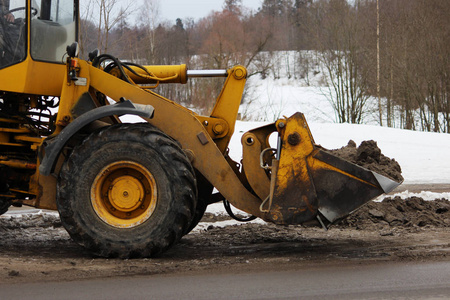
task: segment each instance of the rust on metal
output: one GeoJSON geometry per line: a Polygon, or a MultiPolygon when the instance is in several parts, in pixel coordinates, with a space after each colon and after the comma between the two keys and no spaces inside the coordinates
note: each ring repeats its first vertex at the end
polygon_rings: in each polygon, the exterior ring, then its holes
{"type": "Polygon", "coordinates": [[[336,221],[346,216],[354,210],[368,201],[385,192],[387,186],[396,186],[394,181],[330,154],[315,144],[303,114],[297,113],[287,119],[277,121],[282,144],[278,170],[272,169],[272,185],[269,199],[263,208],[268,218],[273,222],[279,224],[300,224],[316,218],[319,214],[325,218],[328,224],[336,221]]]}

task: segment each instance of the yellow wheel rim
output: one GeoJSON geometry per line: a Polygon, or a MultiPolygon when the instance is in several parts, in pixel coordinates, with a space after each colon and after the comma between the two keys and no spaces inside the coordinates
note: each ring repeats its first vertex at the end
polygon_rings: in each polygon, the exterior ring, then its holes
{"type": "Polygon", "coordinates": [[[155,209],[157,201],[157,191],[155,179],[150,172],[139,164],[129,161],[119,161],[111,164],[102,169],[96,177],[91,188],[91,202],[94,210],[99,218],[109,225],[118,228],[129,228],[137,226],[150,218],[155,209]]]}

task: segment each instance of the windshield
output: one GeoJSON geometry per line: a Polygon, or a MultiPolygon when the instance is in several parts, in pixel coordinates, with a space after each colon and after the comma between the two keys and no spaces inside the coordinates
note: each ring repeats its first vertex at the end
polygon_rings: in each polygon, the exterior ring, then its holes
{"type": "Polygon", "coordinates": [[[43,0],[38,3],[33,0],[31,10],[32,14],[31,27],[31,54],[34,59],[55,62],[64,62],[64,56],[66,52],[66,46],[76,41],[76,20],[77,22],[76,6],[73,0],[43,0]]]}

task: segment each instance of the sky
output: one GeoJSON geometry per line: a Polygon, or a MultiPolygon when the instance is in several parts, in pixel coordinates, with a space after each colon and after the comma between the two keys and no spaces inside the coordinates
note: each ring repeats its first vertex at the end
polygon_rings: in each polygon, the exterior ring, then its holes
{"type": "MultiPolygon", "coordinates": [[[[224,1],[222,0],[161,0],[160,5],[161,18],[170,21],[174,21],[178,18],[184,19],[187,18],[193,18],[197,20],[208,15],[213,10],[217,11],[221,11],[224,1]]],[[[263,0],[243,0],[243,6],[249,8],[253,10],[257,10],[263,0]]]]}

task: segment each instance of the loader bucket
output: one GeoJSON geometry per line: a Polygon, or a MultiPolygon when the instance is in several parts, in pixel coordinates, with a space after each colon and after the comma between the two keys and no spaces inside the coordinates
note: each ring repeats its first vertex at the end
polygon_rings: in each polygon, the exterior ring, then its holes
{"type": "Polygon", "coordinates": [[[310,221],[319,217],[322,223],[332,223],[344,217],[368,201],[384,193],[388,193],[400,184],[386,177],[335,156],[315,144],[303,114],[297,113],[290,118],[277,121],[276,125],[280,134],[281,145],[278,157],[272,161],[271,172],[270,194],[260,207],[268,220],[277,224],[300,224],[310,221]]]}

